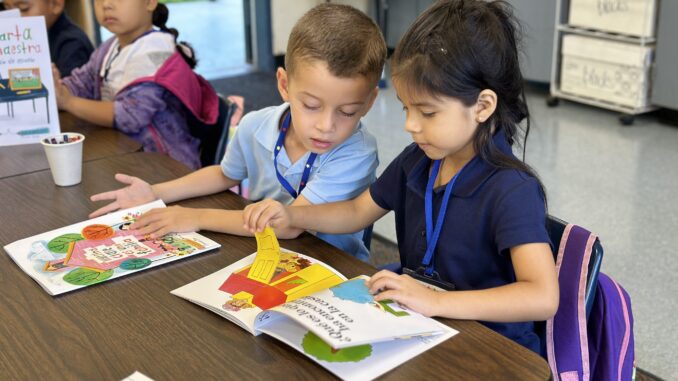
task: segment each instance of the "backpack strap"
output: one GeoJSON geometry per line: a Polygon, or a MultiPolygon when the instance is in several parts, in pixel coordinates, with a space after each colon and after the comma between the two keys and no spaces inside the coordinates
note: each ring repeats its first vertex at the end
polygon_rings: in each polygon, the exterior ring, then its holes
{"type": "Polygon", "coordinates": [[[590,380],[590,372],[585,299],[589,263],[593,246],[597,238],[594,234],[576,225],[568,224],[563,232],[556,262],[560,293],[560,302],[559,307],[554,317],[546,322],[546,341],[548,361],[555,380],[569,381],[574,380],[590,380]]]}

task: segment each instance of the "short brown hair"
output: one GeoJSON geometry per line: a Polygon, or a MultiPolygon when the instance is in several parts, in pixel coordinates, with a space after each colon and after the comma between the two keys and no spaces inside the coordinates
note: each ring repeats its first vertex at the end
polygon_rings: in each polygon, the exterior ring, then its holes
{"type": "Polygon", "coordinates": [[[295,62],[301,59],[319,60],[326,63],[330,72],[335,76],[344,78],[362,75],[373,81],[375,86],[381,75],[386,57],[386,45],[380,29],[372,19],[362,12],[350,6],[330,3],[323,3],[306,12],[297,22],[294,26],[289,37],[286,53],[285,62],[286,69],[289,73],[293,73],[295,62]]]}

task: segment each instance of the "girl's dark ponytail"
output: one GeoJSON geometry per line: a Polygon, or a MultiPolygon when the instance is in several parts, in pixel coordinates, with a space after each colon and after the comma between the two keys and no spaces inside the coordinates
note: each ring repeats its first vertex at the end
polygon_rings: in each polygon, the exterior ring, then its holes
{"type": "Polygon", "coordinates": [[[154,26],[158,27],[161,31],[169,33],[173,35],[175,40],[177,43],[177,50],[192,69],[197,65],[197,60],[196,60],[193,48],[186,42],[177,42],[177,40],[179,33],[177,29],[173,28],[169,28],[166,26],[169,16],[169,11],[166,5],[162,3],[158,3],[157,6],[152,15],[152,22],[154,26]]]}
{"type": "MultiPolygon", "coordinates": [[[[536,172],[524,162],[524,149],[530,129],[530,116],[524,92],[524,83],[519,64],[519,49],[522,32],[520,24],[514,16],[512,6],[504,0],[473,1],[457,0],[439,0],[420,15],[401,39],[391,59],[393,77],[415,90],[427,92],[431,95],[441,95],[458,99],[468,108],[476,103],[480,92],[485,88],[494,91],[498,97],[497,108],[490,118],[478,126],[473,141],[475,150],[484,160],[497,167],[515,169],[528,173],[539,181],[536,172]],[[493,142],[493,130],[503,128],[508,144],[518,143],[522,121],[525,121],[523,148],[523,161],[503,153],[493,142]]],[[[543,185],[539,182],[543,192],[543,185]]]]}

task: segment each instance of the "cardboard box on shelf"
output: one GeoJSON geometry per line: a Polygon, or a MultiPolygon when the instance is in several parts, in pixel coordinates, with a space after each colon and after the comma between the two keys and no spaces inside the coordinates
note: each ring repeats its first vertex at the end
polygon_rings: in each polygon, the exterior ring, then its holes
{"type": "Polygon", "coordinates": [[[570,25],[607,32],[623,34],[641,37],[655,37],[656,26],[657,0],[570,0],[569,21],[570,25]]]}
{"type": "Polygon", "coordinates": [[[641,108],[649,105],[649,94],[651,86],[650,70],[653,60],[654,48],[650,46],[643,46],[626,43],[576,35],[564,35],[561,52],[560,90],[564,92],[633,108],[641,108]]]}

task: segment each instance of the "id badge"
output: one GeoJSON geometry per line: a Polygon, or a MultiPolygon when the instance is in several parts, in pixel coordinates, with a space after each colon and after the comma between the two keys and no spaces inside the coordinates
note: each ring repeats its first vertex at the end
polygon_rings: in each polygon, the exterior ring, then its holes
{"type": "Polygon", "coordinates": [[[428,286],[432,286],[440,291],[454,291],[456,286],[452,283],[444,281],[441,279],[437,271],[433,271],[433,272],[430,276],[426,274],[426,268],[422,266],[415,270],[405,267],[402,268],[402,273],[408,275],[416,280],[424,283],[428,286]]]}

